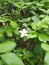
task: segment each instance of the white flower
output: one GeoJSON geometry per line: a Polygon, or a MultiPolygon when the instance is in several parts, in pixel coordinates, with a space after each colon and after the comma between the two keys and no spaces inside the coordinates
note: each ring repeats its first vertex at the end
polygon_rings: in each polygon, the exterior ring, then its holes
{"type": "Polygon", "coordinates": [[[28,34],[28,32],[25,28],[19,31],[21,34],[22,39],[24,36],[28,36],[27,32],[28,34]]]}

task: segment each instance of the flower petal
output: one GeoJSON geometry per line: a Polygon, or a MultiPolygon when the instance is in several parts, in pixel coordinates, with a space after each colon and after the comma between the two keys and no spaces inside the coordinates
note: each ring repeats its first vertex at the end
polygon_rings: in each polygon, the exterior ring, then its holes
{"type": "Polygon", "coordinates": [[[24,33],[28,33],[28,32],[24,27],[23,31],[24,33]]]}
{"type": "Polygon", "coordinates": [[[22,33],[24,31],[21,30],[18,32],[22,33]]]}
{"type": "Polygon", "coordinates": [[[23,34],[21,34],[21,38],[22,38],[26,35],[23,34]]]}
{"type": "Polygon", "coordinates": [[[25,36],[28,36],[28,34],[25,34],[25,36]]]}

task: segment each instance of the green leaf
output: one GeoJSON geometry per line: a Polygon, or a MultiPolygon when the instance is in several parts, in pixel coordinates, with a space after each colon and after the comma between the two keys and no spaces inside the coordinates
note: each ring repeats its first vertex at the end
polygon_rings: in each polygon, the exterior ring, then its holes
{"type": "Polygon", "coordinates": [[[32,19],[34,22],[39,21],[39,18],[37,16],[33,16],[32,19]]]}
{"type": "Polygon", "coordinates": [[[19,22],[30,22],[31,18],[29,16],[28,18],[18,19],[19,22]]]}
{"type": "Polygon", "coordinates": [[[36,29],[39,30],[41,29],[41,21],[37,21],[36,23],[35,21],[36,29]]]}
{"type": "Polygon", "coordinates": [[[8,21],[8,18],[4,16],[5,17],[0,17],[0,22],[2,22],[3,23],[8,21]]]}
{"type": "Polygon", "coordinates": [[[35,23],[31,23],[31,25],[32,29],[36,30],[36,24],[35,23]]]}
{"type": "Polygon", "coordinates": [[[4,65],[5,63],[1,58],[0,61],[0,65],[4,65]]]}
{"type": "Polygon", "coordinates": [[[45,43],[42,43],[41,46],[45,51],[49,51],[49,45],[45,43]]]}
{"type": "Polygon", "coordinates": [[[49,8],[46,13],[49,14],[49,8]]]}
{"type": "Polygon", "coordinates": [[[49,41],[49,36],[43,33],[38,33],[38,36],[39,40],[44,42],[49,41]]]}
{"type": "Polygon", "coordinates": [[[49,52],[47,52],[45,56],[44,61],[46,64],[44,65],[49,65],[49,52]]]}
{"type": "Polygon", "coordinates": [[[7,35],[10,37],[14,36],[13,35],[11,31],[8,32],[7,30],[7,35]]]}
{"type": "Polygon", "coordinates": [[[35,45],[33,49],[33,53],[37,55],[40,54],[42,55],[43,51],[42,47],[41,49],[41,43],[40,45],[39,40],[35,45]],[[37,53],[37,51],[38,51],[38,52],[37,53]]]}
{"type": "Polygon", "coordinates": [[[5,39],[3,34],[1,32],[0,34],[0,41],[1,41],[5,39]]]}
{"type": "Polygon", "coordinates": [[[13,28],[17,28],[17,23],[14,21],[10,20],[10,24],[13,28]]]}
{"type": "Polygon", "coordinates": [[[21,4],[23,3],[19,2],[14,2],[10,0],[8,1],[18,8],[21,8],[23,6],[21,4]]]}
{"type": "Polygon", "coordinates": [[[28,38],[36,38],[37,36],[36,32],[34,31],[29,31],[28,38]]]}
{"type": "Polygon", "coordinates": [[[41,21],[39,21],[31,23],[31,25],[32,29],[36,30],[40,30],[41,28],[41,21]]]}
{"type": "Polygon", "coordinates": [[[48,25],[43,23],[41,24],[41,28],[48,28],[48,25]]]}
{"type": "Polygon", "coordinates": [[[49,24],[49,16],[45,16],[42,20],[42,24],[43,23],[49,24]]]}
{"type": "Polygon", "coordinates": [[[0,58],[0,65],[2,65],[2,62],[0,58]]]}
{"type": "Polygon", "coordinates": [[[0,53],[5,53],[11,51],[15,48],[16,44],[15,42],[6,40],[6,41],[0,44],[0,53]]]}
{"type": "Polygon", "coordinates": [[[14,35],[12,33],[14,29],[10,26],[6,26],[5,29],[5,31],[9,37],[12,37],[14,35]]]}
{"type": "Polygon", "coordinates": [[[1,55],[1,58],[9,65],[24,65],[20,58],[15,54],[13,53],[8,53],[1,55]]]}

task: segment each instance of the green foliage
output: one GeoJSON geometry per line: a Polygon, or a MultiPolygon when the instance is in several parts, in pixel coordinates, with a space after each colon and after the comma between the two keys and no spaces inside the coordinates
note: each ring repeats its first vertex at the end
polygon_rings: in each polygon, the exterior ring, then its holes
{"type": "Polygon", "coordinates": [[[45,43],[42,43],[41,46],[45,51],[49,51],[49,45],[45,43]]]}
{"type": "Polygon", "coordinates": [[[13,53],[8,53],[1,55],[1,58],[9,65],[24,65],[20,58],[15,54],[13,53]]]}
{"type": "Polygon", "coordinates": [[[49,65],[49,60],[48,62],[49,58],[49,52],[47,52],[45,56],[45,57],[44,61],[46,65],[49,65]]]}
{"type": "Polygon", "coordinates": [[[42,43],[41,46],[46,52],[45,58],[44,59],[45,65],[49,65],[49,45],[45,43],[42,43]]]}
{"type": "Polygon", "coordinates": [[[49,65],[49,43],[48,45],[49,41],[49,0],[0,0],[0,58],[1,56],[0,61],[0,65],[8,65],[6,64],[11,65],[45,65],[43,64],[49,65]],[[46,56],[44,51],[44,50],[46,51],[46,56]],[[22,59],[23,61],[23,62],[21,61],[22,59]]]}
{"type": "Polygon", "coordinates": [[[11,51],[15,48],[16,44],[15,42],[9,41],[8,40],[2,43],[0,43],[0,53],[6,53],[11,51]]]}

